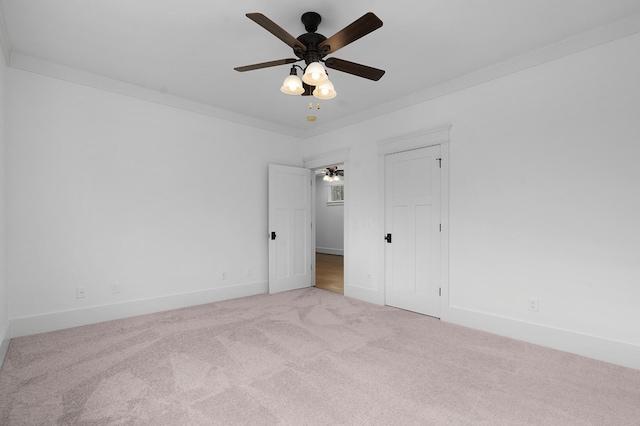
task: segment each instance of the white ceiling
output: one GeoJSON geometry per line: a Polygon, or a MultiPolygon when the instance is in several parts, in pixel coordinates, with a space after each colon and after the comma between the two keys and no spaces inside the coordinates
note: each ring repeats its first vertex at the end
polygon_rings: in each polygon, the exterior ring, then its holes
{"type": "Polygon", "coordinates": [[[296,0],[265,1],[155,0],[0,0],[0,9],[6,31],[3,41],[11,53],[10,66],[73,80],[93,81],[96,86],[125,92],[134,86],[137,96],[150,97],[248,124],[303,137],[344,125],[541,62],[623,36],[640,31],[640,0],[463,0],[397,1],[365,0],[315,2],[296,0]],[[316,11],[323,16],[318,32],[328,37],[371,10],[384,22],[383,27],[331,55],[335,57],[387,70],[381,81],[375,82],[336,71],[330,73],[338,94],[335,99],[321,102],[321,109],[312,111],[317,117],[315,124],[306,121],[309,101],[317,102],[316,98],[287,96],[278,91],[289,70],[287,65],[241,73],[234,71],[233,67],[295,56],[289,47],[245,16],[246,12],[261,12],[296,37],[305,32],[299,17],[306,11],[316,11]]]}

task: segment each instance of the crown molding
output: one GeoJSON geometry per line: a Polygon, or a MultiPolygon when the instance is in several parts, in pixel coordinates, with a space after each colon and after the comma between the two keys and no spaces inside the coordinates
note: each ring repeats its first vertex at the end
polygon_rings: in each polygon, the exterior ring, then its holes
{"type": "Polygon", "coordinates": [[[629,36],[640,33],[640,14],[635,14],[610,24],[526,53],[496,64],[415,92],[386,103],[377,105],[333,121],[316,130],[313,136],[370,120],[374,120],[378,117],[463,90],[493,80],[503,77],[559,59],[629,36]]]}
{"type": "Polygon", "coordinates": [[[217,107],[101,76],[11,52],[11,46],[0,14],[0,40],[7,64],[15,68],[59,79],[189,111],[256,128],[302,139],[306,139],[342,128],[375,119],[380,116],[404,109],[536,66],[593,48],[640,32],[640,13],[626,18],[510,59],[502,62],[412,93],[394,100],[368,108],[323,124],[310,130],[291,127],[248,116],[217,107]]]}
{"type": "Polygon", "coordinates": [[[25,71],[73,83],[135,98],[209,116],[223,120],[276,133],[300,138],[304,137],[304,131],[236,113],[226,109],[205,104],[129,83],[72,68],[13,52],[10,57],[11,67],[25,71]]]}

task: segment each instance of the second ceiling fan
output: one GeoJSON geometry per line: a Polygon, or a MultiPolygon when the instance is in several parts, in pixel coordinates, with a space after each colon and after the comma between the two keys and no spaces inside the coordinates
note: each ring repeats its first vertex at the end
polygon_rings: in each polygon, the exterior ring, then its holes
{"type": "Polygon", "coordinates": [[[324,62],[326,67],[375,81],[379,80],[386,71],[333,57],[324,59],[326,56],[374,31],[383,25],[382,21],[372,12],[367,13],[332,36],[328,38],[316,32],[322,16],[315,12],[307,12],[302,15],[301,20],[307,32],[296,38],[261,13],[247,13],[246,16],[261,26],[291,47],[296,58],[288,58],[233,68],[237,71],[242,72],[287,64],[293,64],[304,59],[306,66],[303,71],[302,85],[297,86],[292,82],[290,86],[286,81],[299,82],[296,70],[296,64],[292,66],[289,78],[285,81],[282,91],[288,94],[313,95],[322,99],[330,99],[335,96],[335,92],[320,62],[324,62]]]}

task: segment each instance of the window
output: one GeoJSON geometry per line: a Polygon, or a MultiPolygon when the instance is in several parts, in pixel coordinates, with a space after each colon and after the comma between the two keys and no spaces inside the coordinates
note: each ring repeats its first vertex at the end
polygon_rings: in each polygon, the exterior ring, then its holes
{"type": "Polygon", "coordinates": [[[327,190],[328,194],[327,205],[340,205],[344,204],[344,183],[337,183],[335,184],[331,184],[327,185],[327,190]]]}

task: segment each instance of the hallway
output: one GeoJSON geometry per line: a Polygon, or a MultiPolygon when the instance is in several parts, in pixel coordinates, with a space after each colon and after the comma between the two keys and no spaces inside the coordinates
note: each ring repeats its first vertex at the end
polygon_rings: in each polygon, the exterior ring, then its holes
{"type": "Polygon", "coordinates": [[[344,293],[344,264],[343,266],[344,257],[339,255],[333,255],[318,253],[316,253],[316,283],[315,287],[325,290],[331,291],[343,295],[344,293]]]}

